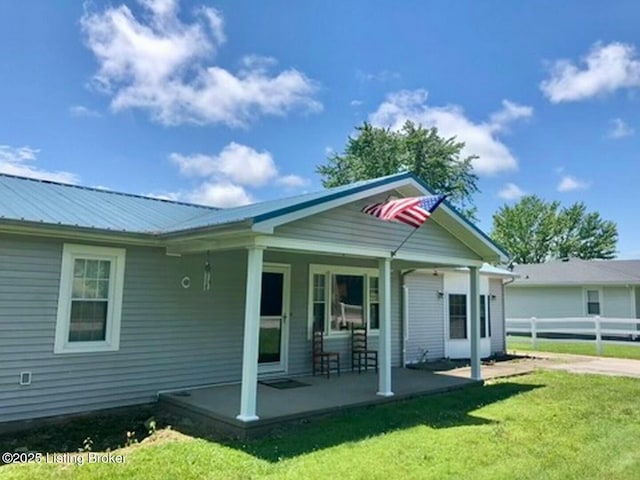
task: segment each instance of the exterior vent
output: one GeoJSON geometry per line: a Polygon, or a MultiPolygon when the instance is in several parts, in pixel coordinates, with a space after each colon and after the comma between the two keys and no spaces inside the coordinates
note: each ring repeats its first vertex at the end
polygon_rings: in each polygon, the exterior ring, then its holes
{"type": "Polygon", "coordinates": [[[31,383],[32,376],[31,372],[21,372],[20,375],[20,385],[30,385],[31,383]]]}

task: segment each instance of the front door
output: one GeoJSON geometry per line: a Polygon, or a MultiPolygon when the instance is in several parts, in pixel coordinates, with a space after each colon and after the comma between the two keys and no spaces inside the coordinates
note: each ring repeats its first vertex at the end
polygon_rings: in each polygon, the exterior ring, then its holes
{"type": "Polygon", "coordinates": [[[258,359],[260,373],[267,373],[286,372],[287,368],[289,321],[289,281],[290,271],[288,265],[272,264],[265,264],[263,269],[260,314],[259,350],[258,359]]]}

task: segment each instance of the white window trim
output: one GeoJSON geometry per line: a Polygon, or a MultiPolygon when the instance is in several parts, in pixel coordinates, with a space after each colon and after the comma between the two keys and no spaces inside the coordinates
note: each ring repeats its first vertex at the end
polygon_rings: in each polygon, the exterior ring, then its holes
{"type": "Polygon", "coordinates": [[[587,317],[603,316],[604,306],[603,298],[604,300],[603,292],[603,288],[599,286],[592,286],[588,287],[583,287],[583,308],[584,316],[587,317]],[[588,291],[598,291],[598,299],[600,314],[588,314],[588,291]]]}
{"type": "MultiPolygon", "coordinates": [[[[313,328],[313,279],[314,275],[325,275],[325,293],[326,297],[325,320],[325,328],[324,335],[333,338],[349,337],[351,332],[345,331],[332,331],[329,326],[330,322],[330,301],[332,292],[331,287],[330,275],[336,274],[351,275],[358,275],[364,277],[365,295],[363,311],[367,325],[369,328],[370,317],[369,307],[370,303],[370,291],[368,278],[371,276],[376,277],[380,276],[379,270],[375,268],[343,266],[329,265],[311,264],[309,269],[308,290],[308,319],[307,338],[311,339],[313,328]]],[[[379,329],[368,329],[369,335],[375,336],[379,335],[379,329]]]]}
{"type": "Polygon", "coordinates": [[[63,244],[62,258],[54,348],[54,354],[81,353],[115,351],[119,350],[121,317],[126,255],[125,249],[72,244],[63,244]],[[111,263],[105,341],[68,342],[69,333],[74,264],[75,258],[107,260],[111,263]]]}

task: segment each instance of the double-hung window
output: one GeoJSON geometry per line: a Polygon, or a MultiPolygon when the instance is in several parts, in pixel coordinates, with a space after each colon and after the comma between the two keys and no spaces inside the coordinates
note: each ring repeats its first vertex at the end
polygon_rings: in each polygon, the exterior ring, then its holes
{"type": "MultiPolygon", "coordinates": [[[[448,297],[449,327],[449,339],[468,339],[468,324],[467,295],[451,293],[448,297]]],[[[490,313],[490,305],[488,295],[480,295],[480,308],[479,312],[480,328],[480,338],[486,338],[491,336],[490,313]]]]}
{"type": "Polygon", "coordinates": [[[449,335],[450,339],[467,339],[467,294],[449,294],[448,302],[449,318],[449,335]]]}
{"type": "Polygon", "coordinates": [[[600,315],[601,310],[600,301],[600,290],[594,290],[588,289],[590,290],[586,290],[586,297],[587,315],[600,315]]]}
{"type": "Polygon", "coordinates": [[[66,244],[63,248],[54,353],[73,353],[110,351],[119,350],[120,323],[124,280],[125,256],[125,249],[66,244]]]}
{"type": "Polygon", "coordinates": [[[365,325],[371,331],[378,331],[380,323],[379,286],[378,271],[374,269],[363,269],[347,267],[312,265],[310,273],[310,328],[321,330],[330,335],[349,331],[352,327],[365,325]]]}

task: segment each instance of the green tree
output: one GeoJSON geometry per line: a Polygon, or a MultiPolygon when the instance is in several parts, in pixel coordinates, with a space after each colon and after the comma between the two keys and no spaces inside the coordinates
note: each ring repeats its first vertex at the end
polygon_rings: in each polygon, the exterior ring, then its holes
{"type": "Polygon", "coordinates": [[[437,193],[445,193],[449,195],[448,200],[465,214],[475,219],[475,208],[471,196],[478,191],[477,184],[478,177],[473,173],[471,161],[477,156],[460,157],[465,143],[457,141],[455,137],[447,139],[440,137],[436,128],[426,129],[409,121],[398,131],[376,127],[366,122],[357,128],[357,135],[348,138],[347,144],[342,154],[334,153],[329,156],[326,164],[318,166],[317,171],[323,177],[322,182],[325,187],[332,187],[406,171],[411,172],[424,181],[437,193]]]}
{"type": "Polygon", "coordinates": [[[597,212],[588,213],[584,204],[580,202],[561,209],[559,201],[547,202],[536,196],[526,196],[513,206],[504,205],[494,214],[491,237],[508,251],[516,263],[539,263],[553,259],[573,257],[584,259],[610,259],[615,257],[617,238],[617,228],[614,222],[603,220],[597,212]]]}

